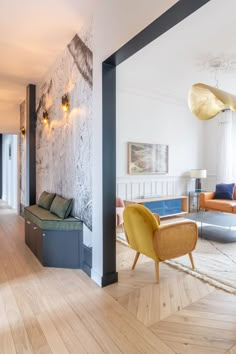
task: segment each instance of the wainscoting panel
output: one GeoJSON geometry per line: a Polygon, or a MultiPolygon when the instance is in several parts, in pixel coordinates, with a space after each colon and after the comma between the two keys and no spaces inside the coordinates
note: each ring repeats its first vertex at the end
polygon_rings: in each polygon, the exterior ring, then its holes
{"type": "Polygon", "coordinates": [[[187,194],[190,189],[190,179],[187,177],[160,177],[150,178],[146,177],[141,178],[133,177],[121,177],[117,178],[116,187],[117,195],[123,199],[133,199],[143,197],[154,197],[170,195],[183,195],[187,194]]]}
{"type": "MultiPolygon", "coordinates": [[[[184,195],[188,195],[189,191],[194,191],[195,187],[195,180],[191,179],[187,176],[180,177],[176,176],[159,177],[157,176],[150,178],[146,176],[142,177],[118,177],[116,183],[116,191],[118,196],[125,200],[138,198],[143,197],[154,197],[165,196],[184,195]]],[[[216,177],[212,175],[206,179],[202,180],[202,189],[206,191],[214,191],[216,183],[216,177]]]]}

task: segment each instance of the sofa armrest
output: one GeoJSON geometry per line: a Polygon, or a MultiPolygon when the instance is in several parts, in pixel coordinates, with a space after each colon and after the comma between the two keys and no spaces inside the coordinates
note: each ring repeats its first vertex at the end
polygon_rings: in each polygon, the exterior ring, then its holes
{"type": "Polygon", "coordinates": [[[209,200],[213,199],[214,195],[214,192],[201,192],[199,198],[199,207],[204,209],[206,206],[206,204],[205,204],[207,200],[209,200]]]}

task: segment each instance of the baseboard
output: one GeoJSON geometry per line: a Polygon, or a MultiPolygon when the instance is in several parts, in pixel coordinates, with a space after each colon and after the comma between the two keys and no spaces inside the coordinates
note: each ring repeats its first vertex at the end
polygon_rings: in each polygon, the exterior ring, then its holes
{"type": "Polygon", "coordinates": [[[24,218],[24,211],[25,205],[24,205],[20,203],[20,207],[19,211],[21,216],[24,218]]]}
{"type": "Polygon", "coordinates": [[[118,272],[115,272],[103,275],[100,279],[96,273],[96,277],[94,271],[92,271],[92,247],[87,247],[86,245],[82,245],[82,261],[81,268],[90,278],[92,274],[92,278],[99,286],[104,287],[108,285],[112,284],[118,281],[118,272]]]}
{"type": "Polygon", "coordinates": [[[100,288],[102,285],[102,275],[96,271],[92,268],[91,273],[91,278],[100,288]]]}
{"type": "Polygon", "coordinates": [[[118,282],[118,272],[114,272],[112,273],[106,274],[102,276],[101,282],[101,286],[104,287],[114,283],[118,282]]]}
{"type": "Polygon", "coordinates": [[[82,247],[82,260],[81,269],[90,277],[91,277],[92,261],[92,247],[87,247],[87,246],[83,244],[82,247]]]}

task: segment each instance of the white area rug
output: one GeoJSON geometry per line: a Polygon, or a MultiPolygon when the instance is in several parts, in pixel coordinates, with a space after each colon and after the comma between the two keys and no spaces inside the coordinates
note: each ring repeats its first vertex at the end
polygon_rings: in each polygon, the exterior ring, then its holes
{"type": "MultiPolygon", "coordinates": [[[[188,255],[165,262],[168,264],[184,271],[207,282],[212,285],[231,293],[236,294],[236,242],[225,244],[207,240],[199,239],[195,251],[194,250],[193,255],[195,266],[195,271],[192,270],[188,255]]],[[[117,233],[117,240],[123,243],[127,244],[123,233],[117,233]]]]}

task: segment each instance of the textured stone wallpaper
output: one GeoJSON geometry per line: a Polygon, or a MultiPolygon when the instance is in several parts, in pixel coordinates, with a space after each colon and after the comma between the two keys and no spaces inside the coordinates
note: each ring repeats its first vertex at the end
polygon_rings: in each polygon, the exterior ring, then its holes
{"type": "MultiPolygon", "coordinates": [[[[19,140],[20,161],[19,162],[19,176],[20,196],[20,208],[27,206],[28,206],[27,190],[26,185],[27,181],[26,180],[26,136],[24,136],[20,135],[19,140]]],[[[23,101],[20,105],[20,128],[24,127],[26,130],[26,114],[25,110],[26,108],[25,101],[23,101]]]]}
{"type": "Polygon", "coordinates": [[[92,230],[92,179],[91,164],[92,158],[91,154],[92,134],[92,61],[91,40],[91,31],[88,31],[82,38],[76,35],[72,40],[45,77],[41,86],[37,88],[37,105],[36,148],[36,173],[37,199],[44,190],[57,193],[65,197],[70,197],[74,198],[73,215],[78,217],[92,230]],[[61,97],[68,92],[70,103],[70,107],[68,112],[64,112],[61,107],[61,97]],[[43,110],[47,110],[49,114],[49,123],[42,122],[43,110]]]}

